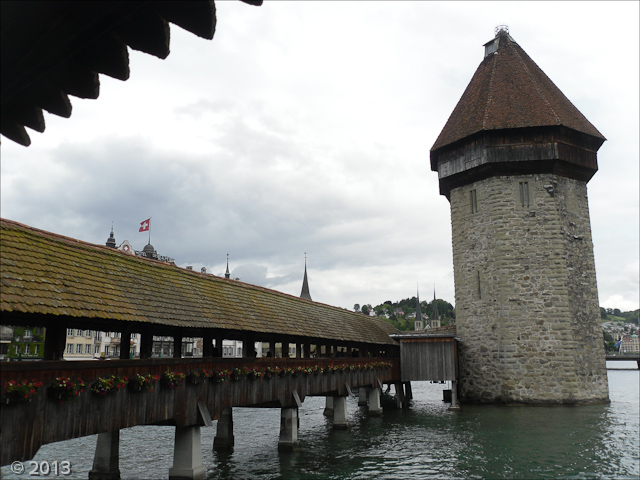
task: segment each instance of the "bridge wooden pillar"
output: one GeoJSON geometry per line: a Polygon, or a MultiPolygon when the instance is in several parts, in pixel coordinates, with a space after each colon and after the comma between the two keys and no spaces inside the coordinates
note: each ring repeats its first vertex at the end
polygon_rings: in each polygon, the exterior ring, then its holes
{"type": "Polygon", "coordinates": [[[289,358],[289,341],[290,340],[286,339],[282,341],[282,358],[289,358]]]}
{"type": "Polygon", "coordinates": [[[311,345],[309,342],[305,342],[304,345],[304,358],[311,358],[311,345]]]}
{"type": "Polygon", "coordinates": [[[303,344],[299,342],[300,343],[296,343],[296,358],[303,358],[303,344]]]}
{"type": "Polygon", "coordinates": [[[130,328],[127,328],[121,332],[121,339],[120,354],[119,359],[130,359],[131,341],[131,332],[130,328]]]}
{"type": "Polygon", "coordinates": [[[362,386],[361,385],[358,389],[358,406],[362,406],[366,407],[368,404],[368,392],[366,387],[362,386]]]}
{"type": "Polygon", "coordinates": [[[398,407],[404,408],[408,408],[408,400],[405,395],[403,383],[399,382],[394,384],[395,388],[396,396],[396,402],[398,407]]]}
{"type": "Polygon", "coordinates": [[[380,388],[369,388],[368,391],[368,399],[369,405],[368,410],[368,414],[372,416],[381,416],[383,412],[381,405],[381,392],[380,388]]]}
{"type": "Polygon", "coordinates": [[[63,323],[59,325],[46,326],[44,345],[43,360],[62,360],[64,354],[66,342],[66,333],[67,331],[66,324],[63,323]]]}
{"type": "Polygon", "coordinates": [[[333,418],[333,428],[337,430],[346,430],[350,429],[350,424],[348,418],[347,400],[346,396],[337,396],[333,398],[333,405],[334,409],[333,418]]]}
{"type": "Polygon", "coordinates": [[[88,476],[89,480],[120,480],[119,457],[119,430],[115,431],[102,433],[98,434],[97,439],[93,467],[88,476]]]}
{"type": "Polygon", "coordinates": [[[174,335],[173,338],[173,358],[181,358],[182,356],[182,345],[183,337],[180,335],[174,335]]]}
{"type": "Polygon", "coordinates": [[[452,398],[451,404],[448,410],[452,411],[456,411],[460,410],[460,406],[458,401],[457,392],[457,382],[456,380],[452,380],[451,384],[451,388],[452,398]]]}
{"type": "Polygon", "coordinates": [[[255,336],[249,334],[245,334],[242,339],[243,345],[243,349],[242,358],[255,358],[254,354],[255,350],[255,336]]]}
{"type": "Polygon", "coordinates": [[[215,337],[215,356],[222,357],[223,357],[223,342],[224,338],[221,334],[217,334],[215,337]]]}
{"type": "Polygon", "coordinates": [[[203,341],[203,357],[207,358],[214,357],[213,339],[211,334],[209,333],[203,333],[202,339],[203,341]]]}
{"type": "Polygon", "coordinates": [[[325,416],[333,416],[334,414],[334,406],[333,397],[331,396],[327,396],[326,399],[325,408],[323,412],[324,417],[325,416]]]}
{"type": "Polygon", "coordinates": [[[206,469],[202,462],[201,441],[200,426],[176,426],[175,432],[174,455],[173,465],[169,470],[169,480],[204,480],[206,477],[206,469]]]}
{"type": "Polygon", "coordinates": [[[140,359],[148,359],[152,357],[153,349],[153,336],[152,332],[148,331],[143,331],[145,332],[141,332],[140,347],[140,359]]]}
{"type": "Polygon", "coordinates": [[[404,386],[405,396],[408,400],[412,400],[413,399],[411,383],[409,382],[404,382],[404,386]]]}
{"type": "Polygon", "coordinates": [[[232,447],[234,445],[233,424],[232,407],[222,409],[220,417],[217,422],[216,436],[214,438],[213,449],[224,449],[232,447]]]}
{"type": "Polygon", "coordinates": [[[281,408],[281,418],[280,435],[278,445],[278,451],[289,451],[299,448],[298,435],[298,424],[299,420],[297,407],[293,407],[291,408],[281,408]]]}

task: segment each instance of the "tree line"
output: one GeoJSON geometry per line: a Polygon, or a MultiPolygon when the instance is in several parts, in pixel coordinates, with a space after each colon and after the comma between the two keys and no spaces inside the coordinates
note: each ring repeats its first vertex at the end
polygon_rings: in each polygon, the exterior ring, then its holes
{"type": "MultiPolygon", "coordinates": [[[[414,322],[417,309],[417,297],[413,296],[396,302],[386,301],[380,305],[374,306],[370,304],[354,304],[354,311],[368,315],[372,314],[386,321],[399,330],[403,331],[414,330],[414,322]]],[[[455,307],[450,303],[441,299],[435,299],[438,313],[442,326],[455,324],[455,307]]],[[[431,318],[434,302],[420,301],[420,311],[424,319],[431,318]]]]}

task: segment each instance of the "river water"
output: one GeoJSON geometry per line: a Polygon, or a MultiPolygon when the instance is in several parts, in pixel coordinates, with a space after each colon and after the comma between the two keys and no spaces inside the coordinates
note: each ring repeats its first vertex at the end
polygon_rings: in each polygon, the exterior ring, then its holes
{"type": "MultiPolygon", "coordinates": [[[[443,385],[424,382],[412,384],[414,398],[410,410],[397,409],[392,396],[383,395],[384,414],[381,418],[367,417],[365,408],[358,407],[356,396],[348,400],[351,431],[333,431],[331,419],[323,416],[324,398],[307,398],[300,409],[299,450],[280,454],[277,450],[280,418],[280,409],[234,409],[235,446],[231,452],[212,451],[215,428],[202,428],[202,451],[208,479],[418,479],[433,478],[456,479],[636,479],[640,478],[639,373],[634,362],[612,362],[608,371],[611,404],[574,407],[525,407],[463,406],[461,412],[449,412],[442,400],[443,385]]],[[[174,427],[137,427],[120,431],[120,467],[122,479],[166,479],[172,463],[174,427]]],[[[64,478],[86,479],[92,466],[96,435],[43,446],[33,460],[41,462],[69,461],[73,472],[64,478]]],[[[2,468],[2,478],[26,478],[28,474],[14,475],[8,466],[2,468]]]]}

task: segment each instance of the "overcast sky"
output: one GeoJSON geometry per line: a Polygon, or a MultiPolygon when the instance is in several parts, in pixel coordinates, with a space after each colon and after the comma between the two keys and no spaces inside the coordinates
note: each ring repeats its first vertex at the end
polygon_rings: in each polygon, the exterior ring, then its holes
{"type": "Polygon", "coordinates": [[[223,275],[228,252],[233,277],[299,296],[306,252],[311,295],[315,301],[351,309],[355,303],[375,305],[414,296],[419,283],[421,299],[432,299],[434,284],[439,297],[455,304],[449,202],[439,194],[436,172],[430,170],[429,151],[483,57],[483,44],[492,39],[496,25],[507,24],[514,39],[607,139],[598,154],[599,171],[588,184],[600,306],[629,310],[639,306],[639,46],[638,2],[444,2],[267,2],[259,8],[237,2],[217,2],[217,31],[210,42],[171,25],[171,53],[165,61],[130,50],[131,78],[124,83],[102,75],[98,100],[72,99],[73,113],[69,120],[45,114],[45,133],[31,132],[32,144],[28,149],[2,138],[1,217],[89,242],[104,244],[113,225],[117,243],[127,240],[139,250],[147,243],[147,234],[137,232],[140,222],[151,216],[151,242],[159,254],[174,257],[178,265],[223,275]]]}

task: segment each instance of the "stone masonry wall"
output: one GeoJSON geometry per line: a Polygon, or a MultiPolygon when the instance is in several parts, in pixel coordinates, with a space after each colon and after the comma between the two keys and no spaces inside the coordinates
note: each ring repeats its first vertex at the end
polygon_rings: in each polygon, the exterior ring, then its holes
{"type": "Polygon", "coordinates": [[[597,291],[586,187],[586,183],[550,174],[492,177],[451,191],[454,271],[456,294],[457,334],[461,341],[459,353],[460,363],[459,393],[462,401],[486,403],[575,403],[608,401],[608,387],[597,291]],[[478,210],[473,213],[472,194],[474,190],[478,210]]]}

